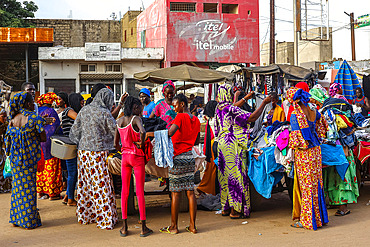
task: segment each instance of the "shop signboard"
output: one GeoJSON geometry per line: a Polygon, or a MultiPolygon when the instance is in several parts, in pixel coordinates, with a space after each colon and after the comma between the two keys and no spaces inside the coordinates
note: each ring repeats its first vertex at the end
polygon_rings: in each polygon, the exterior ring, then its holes
{"type": "Polygon", "coordinates": [[[120,61],[121,59],[121,43],[85,43],[85,52],[86,56],[85,60],[88,61],[120,61]]]}

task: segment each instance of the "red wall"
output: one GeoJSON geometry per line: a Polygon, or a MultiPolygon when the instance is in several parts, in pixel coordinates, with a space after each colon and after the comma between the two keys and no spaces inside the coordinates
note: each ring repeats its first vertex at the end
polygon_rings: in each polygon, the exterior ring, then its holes
{"type": "Polygon", "coordinates": [[[258,0],[160,0],[156,0],[151,6],[138,16],[138,45],[140,48],[140,31],[146,29],[146,47],[165,47],[165,67],[170,66],[174,62],[209,62],[232,63],[254,63],[259,64],[259,11],[258,0]],[[196,2],[196,12],[170,12],[170,2],[196,2]],[[238,4],[238,14],[221,14],[222,4],[238,4]],[[218,3],[218,13],[203,13],[203,3],[218,3]]]}

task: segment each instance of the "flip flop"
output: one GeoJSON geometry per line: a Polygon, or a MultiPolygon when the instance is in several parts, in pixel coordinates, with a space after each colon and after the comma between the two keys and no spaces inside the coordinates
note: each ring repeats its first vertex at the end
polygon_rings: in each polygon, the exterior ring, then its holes
{"type": "Polygon", "coordinates": [[[152,230],[148,231],[148,232],[144,234],[140,234],[140,237],[146,237],[152,234],[153,232],[153,230],[152,230]]]}
{"type": "MultiPolygon", "coordinates": [[[[195,233],[191,231],[190,231],[189,227],[191,226],[188,226],[184,229],[187,231],[191,233],[192,234],[197,234],[195,233]]],[[[197,230],[196,226],[195,229],[196,230],[197,230]]]]}
{"type": "Polygon", "coordinates": [[[301,222],[299,221],[295,222],[295,223],[291,225],[291,227],[298,228],[304,228],[301,222]]]}
{"type": "Polygon", "coordinates": [[[344,216],[350,214],[350,210],[342,211],[338,210],[335,214],[335,216],[344,216]]]}
{"type": "Polygon", "coordinates": [[[174,235],[178,233],[171,232],[169,229],[171,227],[169,226],[162,228],[159,230],[161,233],[166,233],[174,235]]]}
{"type": "Polygon", "coordinates": [[[63,201],[62,200],[62,204],[67,205],[67,202],[63,201]]]}
{"type": "Polygon", "coordinates": [[[121,230],[119,230],[121,238],[122,237],[126,237],[128,234],[128,232],[124,233],[121,232],[121,230]]]}
{"type": "Polygon", "coordinates": [[[233,219],[242,219],[245,217],[243,216],[245,215],[241,214],[238,216],[231,216],[230,214],[230,218],[233,219]]]}
{"type": "Polygon", "coordinates": [[[48,195],[44,195],[38,198],[40,200],[44,200],[49,198],[48,195]]]}

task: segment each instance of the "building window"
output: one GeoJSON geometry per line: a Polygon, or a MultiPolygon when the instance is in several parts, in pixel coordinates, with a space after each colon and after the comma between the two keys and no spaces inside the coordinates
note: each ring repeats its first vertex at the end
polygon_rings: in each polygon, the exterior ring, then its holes
{"type": "Polygon", "coordinates": [[[196,3],[192,3],[178,2],[171,2],[170,5],[170,11],[175,12],[195,12],[196,10],[196,3]]]}
{"type": "Polygon", "coordinates": [[[105,67],[105,72],[121,72],[121,64],[106,64],[105,67]]]}
{"type": "Polygon", "coordinates": [[[80,71],[83,72],[95,72],[96,70],[96,64],[81,64],[80,67],[80,71]]]}
{"type": "Polygon", "coordinates": [[[212,13],[217,13],[218,11],[217,12],[218,4],[216,3],[203,3],[203,12],[212,13]]]}
{"type": "Polygon", "coordinates": [[[141,48],[146,48],[146,30],[142,30],[144,31],[141,31],[141,48]]]}
{"type": "Polygon", "coordinates": [[[222,13],[231,14],[238,14],[238,4],[222,4],[222,13]]]}
{"type": "Polygon", "coordinates": [[[124,33],[124,42],[127,42],[127,30],[125,30],[124,33]]]}
{"type": "Polygon", "coordinates": [[[133,34],[133,28],[131,28],[131,37],[133,34]]]}

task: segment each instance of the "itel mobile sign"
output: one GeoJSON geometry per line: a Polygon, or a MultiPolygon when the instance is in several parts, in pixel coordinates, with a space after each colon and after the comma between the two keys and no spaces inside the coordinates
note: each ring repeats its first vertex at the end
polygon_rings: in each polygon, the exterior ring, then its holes
{"type": "Polygon", "coordinates": [[[197,50],[209,50],[209,55],[215,54],[221,51],[226,50],[234,50],[237,41],[236,37],[230,40],[227,36],[227,32],[230,30],[230,26],[223,22],[219,20],[202,20],[185,28],[180,32],[179,36],[184,38],[190,36],[193,40],[193,44],[197,50]]]}

